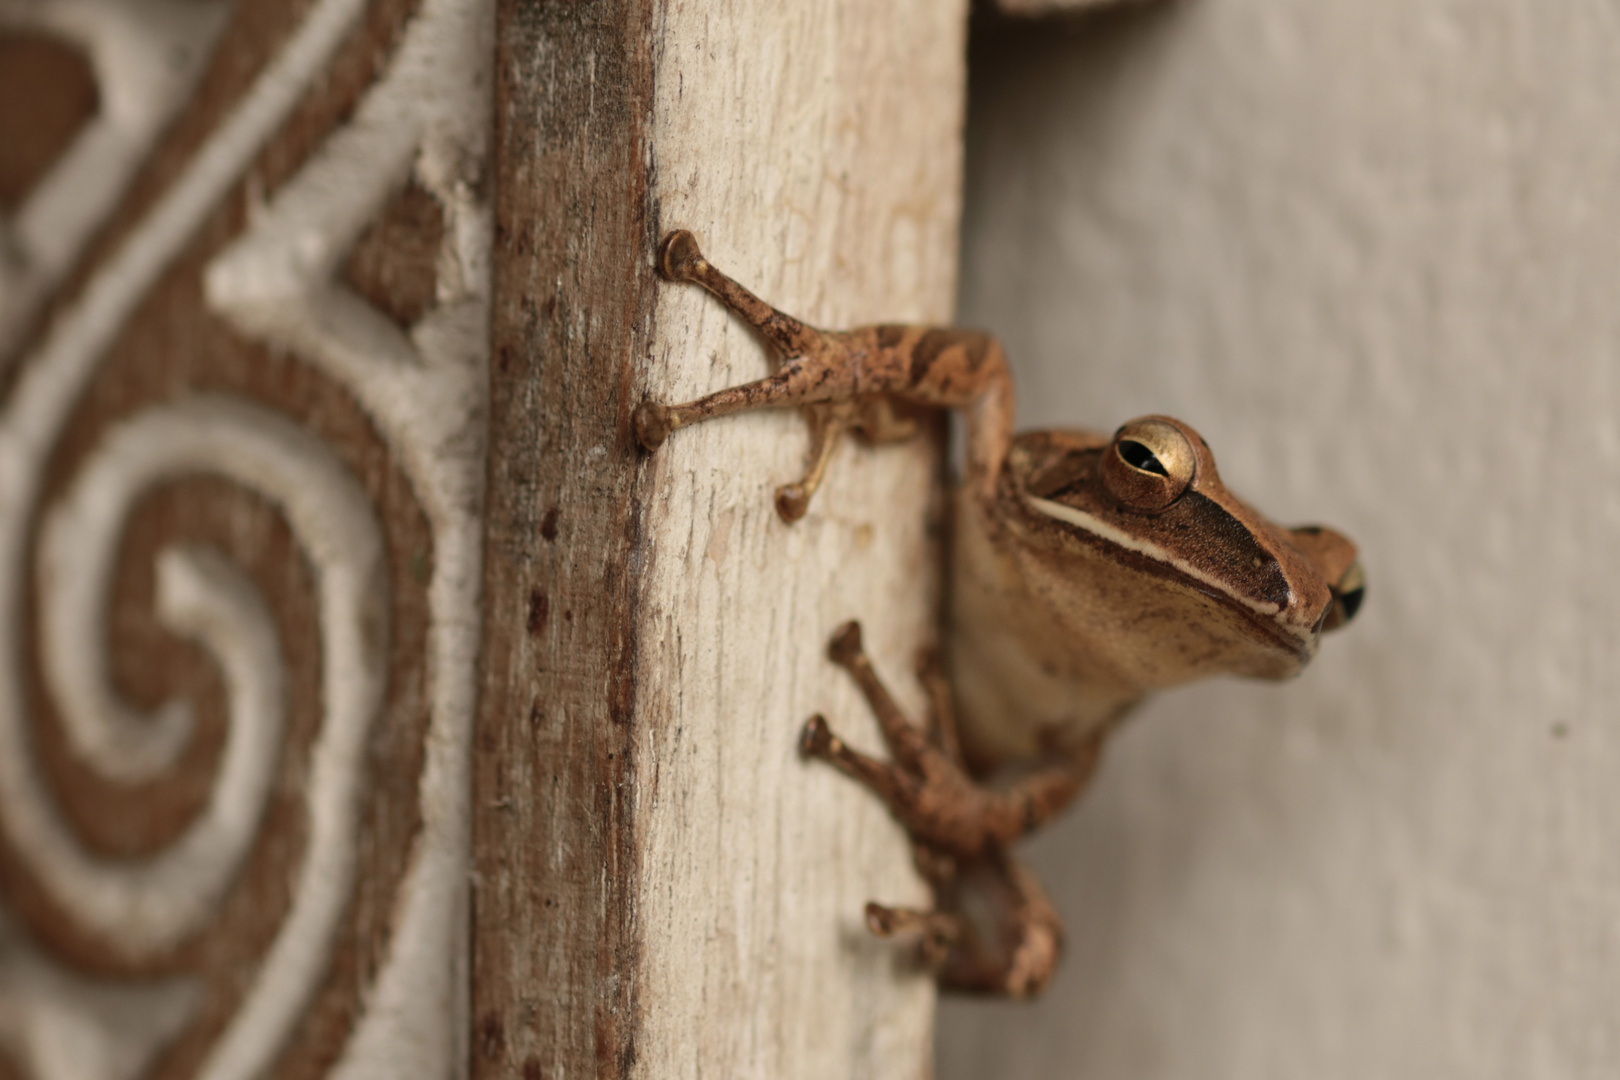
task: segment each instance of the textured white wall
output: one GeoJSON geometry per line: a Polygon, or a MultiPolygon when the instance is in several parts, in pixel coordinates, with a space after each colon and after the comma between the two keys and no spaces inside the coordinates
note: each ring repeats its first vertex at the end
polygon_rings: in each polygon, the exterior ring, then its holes
{"type": "Polygon", "coordinates": [[[1362,544],[1371,587],[1364,612],[1293,685],[1216,683],[1157,698],[1116,741],[1096,790],[1031,852],[1070,921],[1070,955],[1053,991],[1035,1007],[948,1003],[941,1019],[941,1079],[1590,1078],[1620,1076],[1620,424],[1620,4],[1607,0],[1192,0],[1108,16],[1060,33],[1048,26],[982,36],[975,48],[962,318],[1002,333],[1019,365],[1024,424],[1103,427],[1147,411],[1169,411],[1197,425],[1215,449],[1226,481],[1280,520],[1334,523],[1362,544]]]}

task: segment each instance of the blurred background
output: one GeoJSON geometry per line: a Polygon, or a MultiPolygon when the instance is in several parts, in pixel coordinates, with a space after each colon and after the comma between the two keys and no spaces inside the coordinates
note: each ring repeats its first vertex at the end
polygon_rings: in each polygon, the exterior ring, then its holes
{"type": "Polygon", "coordinates": [[[1154,698],[1114,742],[1098,783],[1078,809],[1029,848],[1069,923],[1068,959],[1048,997],[1031,1007],[947,1000],[941,1016],[937,1069],[943,1080],[1191,1080],[1612,1077],[1620,1067],[1620,733],[1617,722],[1620,555],[1620,5],[1605,0],[1186,0],[1122,8],[1061,22],[980,22],[973,36],[961,320],[997,331],[1016,361],[1023,425],[1111,429],[1136,414],[1167,411],[1195,425],[1212,445],[1227,483],[1280,523],[1331,523],[1361,544],[1370,593],[1357,623],[1327,639],[1313,668],[1287,686],[1227,680],[1154,698]]]}

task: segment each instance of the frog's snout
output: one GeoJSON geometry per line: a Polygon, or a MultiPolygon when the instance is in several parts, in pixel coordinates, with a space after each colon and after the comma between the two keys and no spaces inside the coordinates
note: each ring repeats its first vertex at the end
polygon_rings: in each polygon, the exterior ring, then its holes
{"type": "Polygon", "coordinates": [[[1337,629],[1350,621],[1361,607],[1365,596],[1365,577],[1359,559],[1352,562],[1338,581],[1331,586],[1334,598],[1332,607],[1323,625],[1324,630],[1337,629]]]}
{"type": "Polygon", "coordinates": [[[1365,578],[1355,545],[1349,539],[1333,529],[1319,526],[1304,526],[1289,530],[1291,544],[1314,565],[1328,586],[1333,598],[1322,620],[1321,629],[1327,631],[1339,628],[1349,622],[1359,610],[1365,597],[1365,578]]]}

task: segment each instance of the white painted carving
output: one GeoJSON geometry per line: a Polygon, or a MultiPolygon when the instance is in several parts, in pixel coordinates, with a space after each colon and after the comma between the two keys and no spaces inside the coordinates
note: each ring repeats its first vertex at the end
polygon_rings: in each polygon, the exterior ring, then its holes
{"type": "MultiPolygon", "coordinates": [[[[254,490],[278,504],[316,573],[322,646],[323,721],[313,752],[306,798],[309,838],[290,909],[245,998],[202,1075],[221,1078],[254,1076],[282,1045],[325,970],[334,930],[352,889],[366,731],[381,702],[384,679],[386,589],[381,534],[363,490],[329,449],[293,422],[259,406],[224,397],[204,397],[142,411],[106,437],[43,531],[40,574],[44,652],[90,656],[76,666],[59,654],[47,665],[55,683],[90,678],[103,684],[90,707],[108,707],[114,716],[82,717],[79,727],[115,730],[128,716],[113,700],[96,640],[104,633],[102,602],[89,591],[109,586],[115,549],[126,514],[141,494],[157,484],[191,474],[215,473],[254,490]]],[[[126,954],[166,948],[205,924],[251,843],[272,775],[282,722],[280,655],[268,613],[246,579],[216,554],[180,549],[165,552],[159,567],[159,614],[175,631],[193,637],[216,657],[230,693],[229,734],[209,805],[175,844],[144,862],[113,862],[83,851],[35,771],[20,709],[0,710],[0,801],[12,841],[60,906],[111,947],[126,954]]],[[[70,693],[63,708],[84,707],[70,693]]]]}
{"type": "MultiPolygon", "coordinates": [[[[354,115],[254,217],[251,229],[208,268],[208,300],[246,333],[298,352],[346,385],[368,411],[410,480],[434,532],[427,667],[432,708],[421,785],[422,826],[400,891],[388,952],[334,1076],[449,1078],[466,1061],[467,881],[470,863],[470,746],[479,634],[491,226],[482,173],[487,153],[493,20],[491,0],[423,0],[383,78],[367,93],[354,115]],[[335,280],[345,251],[413,174],[445,214],[434,307],[404,332],[335,280]]],[[[352,891],[363,734],[380,698],[383,631],[380,541],[363,493],[333,456],[291,421],[244,402],[211,395],[144,411],[115,427],[47,517],[38,554],[42,660],[73,751],[110,777],[129,780],[161,772],[184,745],[190,726],[183,702],[141,717],[115,698],[107,679],[105,609],[121,522],[143,489],[188,472],[213,471],[261,493],[281,507],[316,571],[322,611],[324,713],[308,784],[309,841],[289,912],[239,1011],[200,1071],[211,1080],[258,1077],[284,1046],[329,963],[333,929],[352,891]]],[[[167,946],[198,927],[233,877],[258,825],[281,726],[281,664],[268,615],[246,579],[214,552],[165,551],[159,569],[160,619],[214,654],[230,688],[230,737],[208,807],[173,846],[136,866],[96,859],[70,835],[34,765],[22,693],[21,604],[27,533],[44,459],[105,348],[134,307],[325,64],[364,6],[359,0],[319,0],[282,53],[25,365],[0,415],[0,823],[59,905],[113,947],[134,954],[167,946]]],[[[125,1075],[35,1058],[24,1058],[40,1080],[125,1075]]],[[[83,1016],[106,989],[86,978],[59,993],[83,1016]]]]}
{"type": "Polygon", "coordinates": [[[351,1042],[332,1075],[345,1079],[456,1076],[465,1060],[467,879],[470,863],[470,757],[480,605],[491,213],[477,194],[487,153],[493,19],[488,0],[425,0],[386,76],[367,95],[351,121],[257,215],[250,231],[209,266],[207,297],[243,330],[307,356],[353,390],[396,451],[434,529],[434,568],[428,590],[431,617],[428,672],[431,716],[421,788],[422,825],[397,905],[390,951],[351,1042]],[[335,279],[343,256],[363,229],[411,176],[434,196],[445,216],[436,305],[405,333],[335,279]]]}
{"type": "Polygon", "coordinates": [[[0,27],[23,27],[53,34],[82,49],[95,77],[100,107],[63,154],[28,195],[11,220],[0,222],[0,368],[42,303],[111,212],[156,139],[181,106],[204,67],[232,5],[223,0],[0,0],[0,27]]]}
{"type": "Polygon", "coordinates": [[[195,1004],[199,988],[187,979],[135,986],[97,984],[65,969],[32,947],[9,916],[0,907],[0,1046],[12,1061],[32,1075],[53,1080],[134,1080],[144,1072],[159,1048],[180,1030],[195,1004]]]}

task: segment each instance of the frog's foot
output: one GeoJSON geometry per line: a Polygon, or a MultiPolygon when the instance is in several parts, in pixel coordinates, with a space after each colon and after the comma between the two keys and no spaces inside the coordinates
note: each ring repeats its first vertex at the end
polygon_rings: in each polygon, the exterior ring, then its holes
{"type": "MultiPolygon", "coordinates": [[[[1036,996],[1047,987],[1061,957],[1063,939],[1062,922],[1032,874],[1003,853],[969,868],[992,896],[996,920],[987,942],[963,916],[944,910],[925,910],[868,903],[865,912],[867,928],[877,937],[916,936],[921,961],[936,973],[942,988],[1021,999],[1036,996]]],[[[953,882],[936,882],[937,892],[953,897],[960,891],[953,882]]]]}
{"type": "Polygon", "coordinates": [[[1054,815],[1083,789],[1095,769],[1100,739],[1077,755],[1064,758],[1004,789],[992,790],[977,783],[960,764],[947,686],[931,651],[919,657],[918,670],[933,703],[933,721],[925,731],[910,723],[890,696],[864,653],[859,624],[852,622],[840,627],[829,647],[829,656],[852,674],[874,712],[894,760],[881,761],[850,748],[818,713],[807,722],[799,738],[802,753],[828,762],[878,795],[909,833],[916,847],[918,868],[941,896],[941,910],[930,912],[872,904],[867,909],[868,926],[879,936],[920,931],[924,956],[937,965],[941,983],[949,988],[1022,997],[1038,993],[1050,978],[1061,947],[1061,922],[1034,878],[1007,854],[1007,846],[1054,815]],[[982,941],[956,912],[956,896],[964,883],[993,898],[995,930],[982,941]]]}
{"type": "MultiPolygon", "coordinates": [[[[1059,962],[1063,944],[1063,927],[1058,914],[1033,875],[1006,852],[997,852],[993,857],[963,870],[975,888],[989,898],[995,915],[992,931],[982,937],[966,927],[959,943],[947,955],[938,975],[942,986],[963,992],[999,995],[1019,999],[1036,996],[1046,988],[1059,962]]],[[[958,893],[965,882],[953,883],[948,891],[958,893]]]]}
{"type": "MultiPolygon", "coordinates": [[[[828,463],[847,425],[839,409],[829,405],[809,405],[803,409],[810,426],[811,435],[806,473],[800,479],[776,489],[775,504],[781,518],[789,524],[799,520],[806,514],[811,499],[820,486],[828,463]]],[[[695,421],[682,417],[675,409],[653,402],[644,402],[635,409],[633,419],[637,441],[649,452],[656,451],[675,428],[695,421]]]]}
{"type": "Polygon", "coordinates": [[[634,431],[639,444],[650,453],[660,448],[674,427],[669,416],[669,410],[664,406],[656,402],[646,401],[637,406],[633,414],[634,431]]]}
{"type": "Polygon", "coordinates": [[[831,454],[852,416],[853,378],[847,336],[825,333],[773,308],[706,261],[692,234],[683,230],[668,235],[659,252],[659,270],[669,280],[700,284],[758,331],[784,355],[783,367],[770,378],[730,388],[687,403],[668,405],[647,400],[635,409],[633,420],[637,441],[649,452],[657,450],[675,429],[721,416],[760,408],[801,407],[810,425],[811,439],[805,476],[776,490],[776,505],[781,518],[790,523],[803,517],[824,475],[831,454]]]}
{"type": "Polygon", "coordinates": [[[670,281],[696,283],[713,294],[735,313],[761,333],[788,358],[796,358],[816,352],[827,344],[830,335],[774,308],[707,261],[690,230],[677,230],[667,235],[660,247],[658,266],[663,276],[670,281]]]}
{"type": "Polygon", "coordinates": [[[688,230],[675,230],[668,234],[661,243],[658,255],[658,268],[663,277],[674,282],[699,280],[703,273],[710,268],[699,247],[694,234],[688,230]]]}
{"type": "Polygon", "coordinates": [[[875,936],[885,938],[916,933],[920,936],[920,952],[924,965],[938,972],[947,963],[952,950],[964,938],[965,926],[959,917],[949,913],[883,905],[876,902],[869,902],[865,909],[865,921],[870,932],[875,936]]]}

